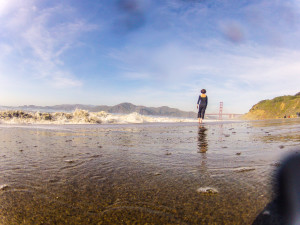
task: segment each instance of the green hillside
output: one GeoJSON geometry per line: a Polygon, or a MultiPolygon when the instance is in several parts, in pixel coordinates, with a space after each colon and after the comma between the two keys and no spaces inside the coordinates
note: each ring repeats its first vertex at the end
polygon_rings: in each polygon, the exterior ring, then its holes
{"type": "Polygon", "coordinates": [[[284,116],[292,118],[298,117],[296,113],[300,112],[300,92],[293,96],[289,95],[287,96],[283,96],[277,97],[271,100],[265,100],[261,101],[253,106],[248,113],[243,116],[246,119],[269,119],[284,118],[284,116]]]}

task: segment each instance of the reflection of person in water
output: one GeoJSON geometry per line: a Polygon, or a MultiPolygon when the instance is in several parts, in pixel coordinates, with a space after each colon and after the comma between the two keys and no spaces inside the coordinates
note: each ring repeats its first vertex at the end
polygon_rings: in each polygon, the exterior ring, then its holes
{"type": "Polygon", "coordinates": [[[203,126],[200,126],[198,132],[198,152],[201,153],[205,153],[208,149],[207,132],[206,134],[207,128],[203,126]]]}

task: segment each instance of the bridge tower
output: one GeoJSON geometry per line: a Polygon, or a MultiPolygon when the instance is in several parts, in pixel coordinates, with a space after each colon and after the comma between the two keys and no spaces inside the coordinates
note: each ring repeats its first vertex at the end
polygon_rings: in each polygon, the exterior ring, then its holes
{"type": "Polygon", "coordinates": [[[223,106],[223,102],[220,102],[219,113],[219,120],[222,120],[222,116],[223,106]]]}

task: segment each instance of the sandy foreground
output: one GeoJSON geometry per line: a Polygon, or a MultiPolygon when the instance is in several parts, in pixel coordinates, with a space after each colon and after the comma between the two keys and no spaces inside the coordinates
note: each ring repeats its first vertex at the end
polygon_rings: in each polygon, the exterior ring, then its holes
{"type": "Polygon", "coordinates": [[[273,198],[272,178],[282,159],[288,154],[299,150],[300,142],[300,120],[296,119],[281,120],[228,122],[211,122],[200,126],[196,123],[157,123],[122,125],[10,125],[0,124],[0,224],[209,224],[251,224],[273,198]]]}

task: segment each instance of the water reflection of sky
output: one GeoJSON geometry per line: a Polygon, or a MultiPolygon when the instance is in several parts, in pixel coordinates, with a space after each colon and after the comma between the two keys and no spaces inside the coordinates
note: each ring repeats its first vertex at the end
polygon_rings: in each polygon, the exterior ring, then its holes
{"type": "Polygon", "coordinates": [[[138,224],[152,223],[159,224],[182,224],[183,220],[190,224],[238,224],[242,221],[249,225],[269,200],[270,175],[283,153],[290,151],[297,142],[287,142],[281,141],[265,142],[261,138],[272,138],[272,136],[288,136],[299,137],[299,123],[279,126],[269,126],[259,127],[260,122],[249,122],[229,123],[207,123],[199,127],[196,123],[125,125],[72,125],[54,126],[38,125],[18,127],[12,126],[0,127],[0,206],[0,224],[20,224],[25,220],[32,220],[34,224],[39,224],[46,220],[42,215],[50,215],[47,220],[54,223],[62,217],[69,224],[91,220],[108,224],[119,224],[110,222],[114,219],[119,221],[123,220],[130,224],[134,223],[133,219],[139,218],[138,224]],[[201,194],[196,190],[207,187],[215,188],[220,192],[213,196],[201,194]],[[179,218],[172,223],[171,218],[179,218]],[[2,223],[1,219],[5,217],[6,222],[2,223]],[[244,218],[238,217],[244,214],[244,218]],[[24,212],[24,208],[29,210],[24,212]],[[169,209],[170,213],[165,212],[169,209]]]}
{"type": "Polygon", "coordinates": [[[252,122],[252,126],[256,128],[260,128],[260,135],[256,138],[258,138],[264,142],[296,142],[300,143],[300,120],[296,119],[287,119],[285,120],[261,121],[252,122]]]}

